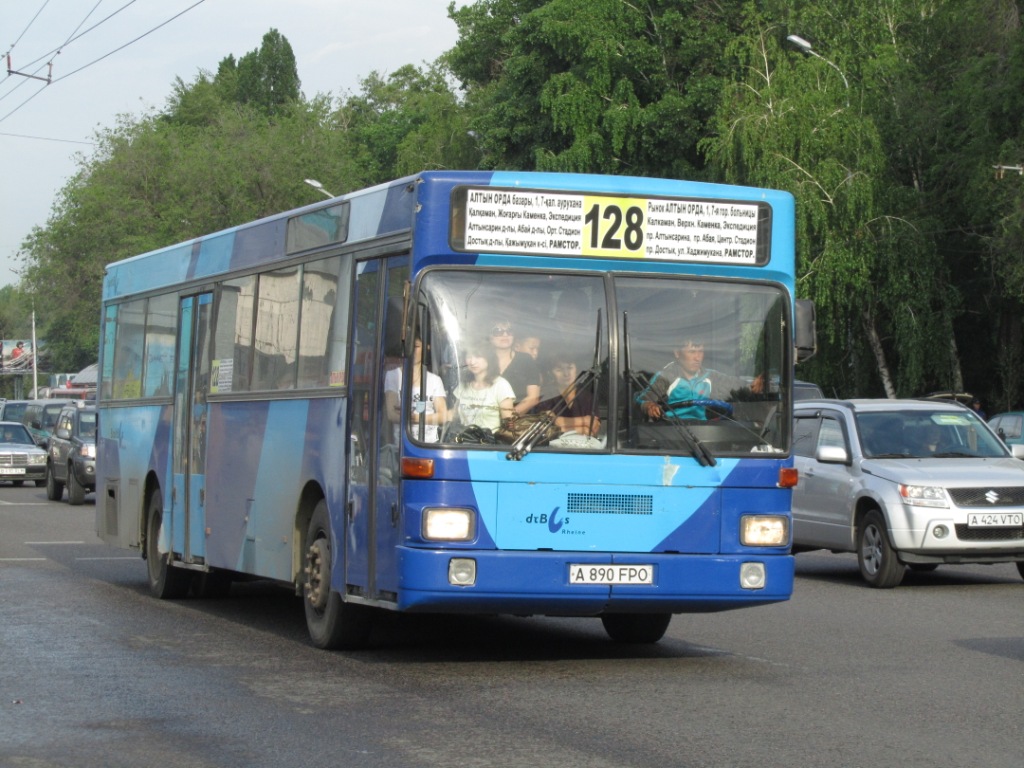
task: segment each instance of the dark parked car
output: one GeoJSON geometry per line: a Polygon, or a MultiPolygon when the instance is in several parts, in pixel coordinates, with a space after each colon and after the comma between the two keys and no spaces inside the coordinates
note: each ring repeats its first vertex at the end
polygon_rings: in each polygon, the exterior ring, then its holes
{"type": "Polygon", "coordinates": [[[95,491],[95,468],[97,417],[95,406],[65,405],[60,411],[48,444],[46,478],[47,498],[55,501],[61,499],[65,485],[67,487],[69,504],[82,505],[86,493],[95,491]]]}
{"type": "Polygon", "coordinates": [[[46,453],[34,443],[33,438],[22,423],[5,421],[0,423],[0,481],[8,481],[19,487],[27,480],[34,480],[38,487],[46,483],[46,453]]]}
{"type": "Polygon", "coordinates": [[[37,445],[45,449],[48,444],[49,437],[57,420],[59,414],[63,406],[73,401],[58,399],[41,399],[29,401],[26,407],[21,420],[35,441],[37,445]]]}
{"type": "Polygon", "coordinates": [[[973,410],[951,401],[900,400],[802,401],[794,408],[794,464],[800,476],[792,498],[794,552],[824,548],[836,552],[856,552],[862,576],[873,587],[891,588],[900,584],[906,569],[931,570],[944,563],[1014,563],[1024,577],[1024,461],[1024,445],[1008,448],[973,410]]]}
{"type": "Polygon", "coordinates": [[[26,400],[8,400],[0,404],[0,421],[8,421],[22,423],[24,413],[28,405],[32,401],[26,400]]]}

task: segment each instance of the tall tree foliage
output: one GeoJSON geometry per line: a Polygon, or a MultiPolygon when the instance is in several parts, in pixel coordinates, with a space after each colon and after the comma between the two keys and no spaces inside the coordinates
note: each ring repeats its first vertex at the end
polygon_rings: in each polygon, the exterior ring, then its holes
{"type": "Polygon", "coordinates": [[[870,3],[841,0],[827,9],[816,3],[769,3],[748,7],[746,30],[726,52],[736,60],[735,77],[703,147],[728,180],[790,189],[797,198],[799,291],[817,301],[822,353],[811,369],[827,389],[849,393],[914,394],[939,381],[956,380],[957,359],[951,335],[953,314],[958,297],[951,289],[935,244],[935,222],[914,179],[919,175],[919,158],[913,145],[902,147],[898,130],[905,96],[918,78],[915,41],[906,31],[918,31],[924,3],[894,1],[870,3]],[[807,57],[783,46],[790,29],[798,29],[828,53],[807,57]]]}
{"type": "Polygon", "coordinates": [[[546,170],[690,177],[701,177],[703,165],[695,147],[717,102],[725,73],[720,52],[735,30],[740,0],[650,0],[642,4],[615,0],[483,0],[448,12],[459,27],[460,39],[446,60],[467,91],[467,99],[475,114],[474,126],[491,166],[546,170]]]}

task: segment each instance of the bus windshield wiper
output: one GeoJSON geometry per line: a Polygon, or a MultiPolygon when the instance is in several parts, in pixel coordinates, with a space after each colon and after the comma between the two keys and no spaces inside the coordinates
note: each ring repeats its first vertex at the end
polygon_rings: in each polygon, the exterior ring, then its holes
{"type": "MultiPolygon", "coordinates": [[[[505,457],[509,460],[520,460],[533,449],[550,428],[568,407],[568,402],[563,393],[561,400],[555,407],[547,412],[544,417],[533,424],[514,442],[505,457]]],[[[593,362],[591,368],[580,372],[566,391],[577,391],[597,383],[600,371],[600,350],[602,319],[601,310],[597,312],[597,326],[593,362]]],[[[596,407],[596,396],[592,396],[592,418],[596,407]]]]}
{"type": "MultiPolygon", "coordinates": [[[[688,426],[677,420],[664,418],[665,423],[670,424],[690,449],[692,456],[703,466],[714,466],[718,463],[710,449],[700,441],[688,426]]],[[[623,312],[624,351],[624,362],[627,379],[630,385],[627,394],[629,399],[628,412],[632,413],[634,400],[633,393],[633,387],[640,387],[640,395],[650,389],[650,382],[645,380],[641,374],[632,369],[630,359],[630,339],[628,327],[628,312],[623,312]]],[[[656,403],[662,411],[663,415],[668,414],[668,404],[660,398],[656,403]]],[[[632,429],[632,419],[630,418],[630,429],[632,429]]]]}

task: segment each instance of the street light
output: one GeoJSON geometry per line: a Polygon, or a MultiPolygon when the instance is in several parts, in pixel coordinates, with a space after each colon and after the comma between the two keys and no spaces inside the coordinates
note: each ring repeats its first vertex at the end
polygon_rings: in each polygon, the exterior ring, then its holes
{"type": "Polygon", "coordinates": [[[329,198],[334,198],[335,196],[324,188],[322,184],[318,180],[312,179],[304,179],[305,183],[316,189],[329,198]]]}
{"type": "Polygon", "coordinates": [[[842,79],[847,90],[847,95],[846,102],[849,107],[849,84],[847,78],[839,67],[832,61],[814,51],[810,42],[796,34],[787,36],[786,40],[792,44],[802,53],[815,57],[825,62],[838,72],[842,79]]]}

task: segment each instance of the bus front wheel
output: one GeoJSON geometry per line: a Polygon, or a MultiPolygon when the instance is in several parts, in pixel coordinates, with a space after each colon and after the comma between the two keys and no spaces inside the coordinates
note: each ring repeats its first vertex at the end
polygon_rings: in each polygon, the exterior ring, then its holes
{"type": "Polygon", "coordinates": [[[669,613],[654,613],[650,614],[606,614],[601,616],[602,623],[609,637],[615,642],[633,644],[644,644],[657,642],[664,636],[673,615],[669,613]]]}
{"type": "Polygon", "coordinates": [[[186,596],[191,584],[192,574],[187,571],[173,567],[168,563],[172,556],[171,551],[160,553],[159,542],[163,522],[162,501],[158,490],[151,496],[147,518],[145,549],[150,590],[153,595],[160,599],[178,599],[186,596]]]}
{"type": "Polygon", "coordinates": [[[331,575],[333,564],[330,523],[326,502],[322,499],[314,510],[307,532],[304,571],[303,599],[307,625],[311,640],[315,646],[325,649],[355,650],[366,646],[372,625],[371,608],[343,601],[339,593],[331,588],[331,575]]]}

